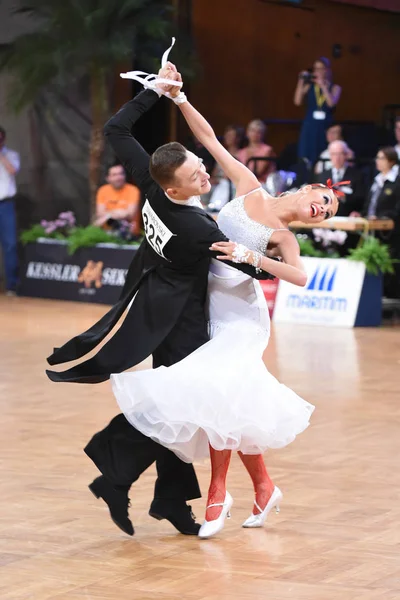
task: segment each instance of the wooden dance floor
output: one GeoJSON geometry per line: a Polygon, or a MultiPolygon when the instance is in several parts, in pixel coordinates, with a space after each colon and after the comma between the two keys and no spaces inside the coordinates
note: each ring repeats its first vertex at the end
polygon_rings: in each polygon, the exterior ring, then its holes
{"type": "MultiPolygon", "coordinates": [[[[400,600],[400,330],[394,327],[366,330],[346,330],[283,326],[275,327],[269,349],[270,371],[317,407],[310,428],[288,447],[265,455],[272,477],[285,494],[279,516],[272,512],[264,529],[246,530],[240,526],[252,509],[253,496],[250,480],[235,456],[229,473],[229,489],[234,499],[232,517],[219,537],[209,540],[179,535],[168,522],[158,522],[146,516],[155,478],[153,469],[148,470],[131,492],[131,517],[137,532],[133,538],[123,535],[110,520],[105,505],[92,496],[86,486],[98,473],[81,450],[89,438],[117,412],[108,383],[92,386],[50,383],[44,375],[45,357],[59,344],[90,325],[105,311],[105,307],[1,296],[0,303],[1,418],[0,423],[0,600],[325,600],[400,600]]],[[[203,493],[208,489],[208,463],[197,466],[203,493]]],[[[194,512],[201,521],[204,508],[203,500],[194,502],[194,512]]]]}

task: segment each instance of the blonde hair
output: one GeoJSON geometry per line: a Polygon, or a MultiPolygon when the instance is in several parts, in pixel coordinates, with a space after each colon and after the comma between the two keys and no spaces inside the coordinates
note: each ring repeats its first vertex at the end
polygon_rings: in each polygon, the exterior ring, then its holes
{"type": "Polygon", "coordinates": [[[252,127],[250,126],[255,126],[263,130],[263,131],[264,136],[267,130],[267,127],[264,122],[260,119],[254,119],[248,123],[247,128],[252,127]]]}
{"type": "Polygon", "coordinates": [[[345,154],[347,155],[350,153],[350,149],[347,144],[344,140],[334,140],[334,141],[330,143],[328,147],[328,151],[330,151],[333,144],[341,144],[342,147],[345,154]]]}

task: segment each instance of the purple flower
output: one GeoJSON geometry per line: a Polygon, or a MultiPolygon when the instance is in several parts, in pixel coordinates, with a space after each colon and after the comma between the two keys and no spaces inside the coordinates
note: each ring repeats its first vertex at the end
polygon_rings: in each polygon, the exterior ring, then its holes
{"type": "Polygon", "coordinates": [[[72,211],[67,211],[59,214],[58,219],[62,219],[65,221],[65,225],[69,224],[70,226],[74,225],[76,221],[75,218],[75,217],[72,211]]]}
{"type": "Polygon", "coordinates": [[[50,222],[45,229],[45,233],[48,234],[50,234],[54,232],[57,228],[57,227],[54,222],[50,222]]]}
{"type": "Polygon", "coordinates": [[[45,228],[46,226],[47,228],[48,222],[48,221],[43,219],[40,224],[41,226],[45,228]]]}

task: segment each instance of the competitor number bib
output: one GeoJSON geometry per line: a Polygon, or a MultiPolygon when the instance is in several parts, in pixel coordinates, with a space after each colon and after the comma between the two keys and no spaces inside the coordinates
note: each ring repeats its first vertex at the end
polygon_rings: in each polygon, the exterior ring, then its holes
{"type": "Polygon", "coordinates": [[[151,207],[147,198],[143,207],[142,212],[145,233],[147,241],[158,255],[167,260],[163,251],[165,246],[174,234],[169,229],[161,220],[151,207]]]}

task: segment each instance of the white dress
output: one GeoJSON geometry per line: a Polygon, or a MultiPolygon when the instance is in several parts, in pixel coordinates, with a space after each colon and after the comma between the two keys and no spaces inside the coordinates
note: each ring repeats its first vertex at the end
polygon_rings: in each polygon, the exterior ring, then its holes
{"type": "MultiPolygon", "coordinates": [[[[210,341],[184,359],[172,366],[129,373],[111,375],[113,391],[121,410],[132,425],[144,434],[173,451],[184,461],[189,462],[209,456],[209,443],[216,449],[240,450],[247,454],[261,454],[268,448],[281,448],[293,441],[297,435],[307,428],[314,407],[278,381],[269,373],[261,358],[270,336],[270,322],[267,304],[259,282],[218,260],[212,260],[209,275],[208,301],[210,341]]],[[[244,197],[239,197],[227,204],[219,214],[218,225],[228,238],[265,254],[273,230],[250,219],[244,209],[244,197]]]]}

